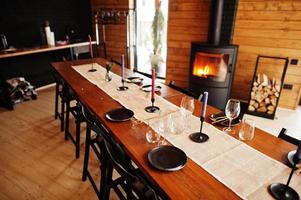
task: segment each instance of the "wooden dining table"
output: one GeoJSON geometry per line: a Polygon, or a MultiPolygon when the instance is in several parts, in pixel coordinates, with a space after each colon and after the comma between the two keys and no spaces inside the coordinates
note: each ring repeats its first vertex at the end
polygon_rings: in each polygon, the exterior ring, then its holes
{"type": "MultiPolygon", "coordinates": [[[[73,61],[59,62],[51,63],[54,69],[65,81],[72,89],[75,93],[80,101],[86,106],[97,116],[99,121],[104,125],[121,145],[127,153],[139,168],[155,186],[164,197],[170,199],[241,199],[234,192],[216,179],[204,169],[189,158],[185,167],[179,171],[171,172],[160,171],[153,168],[149,163],[147,157],[148,152],[157,145],[146,142],[145,133],[147,129],[147,125],[143,123],[134,126],[135,122],[131,120],[121,123],[111,122],[106,119],[105,114],[112,109],[122,107],[121,105],[98,87],[83,77],[72,68],[73,66],[95,62],[104,67],[107,61],[101,58],[90,59],[73,61]]],[[[278,138],[256,127],[254,139],[245,143],[250,146],[268,156],[283,163],[288,164],[287,157],[287,153],[292,150],[296,149],[296,146],[278,138]]],[[[164,84],[161,84],[162,90],[156,94],[176,105],[179,106],[182,98],[184,94],[171,88],[164,84]]],[[[221,111],[209,105],[207,108],[206,121],[210,123],[209,115],[221,111]]],[[[202,103],[195,100],[195,109],[193,114],[199,116],[202,107],[202,103]]],[[[231,136],[238,139],[239,125],[235,127],[234,132],[231,136]]],[[[121,68],[116,66],[111,70],[117,74],[121,74],[121,68]]],[[[125,76],[133,75],[134,71],[126,70],[125,76]]],[[[144,81],[150,83],[150,79],[144,77],[144,81]]],[[[223,127],[216,126],[219,130],[223,127]]]]}

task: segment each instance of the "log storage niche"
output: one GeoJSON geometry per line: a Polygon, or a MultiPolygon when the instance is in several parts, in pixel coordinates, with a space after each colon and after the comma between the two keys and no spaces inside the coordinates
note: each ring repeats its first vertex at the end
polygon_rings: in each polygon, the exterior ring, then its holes
{"type": "Polygon", "coordinates": [[[248,109],[247,113],[254,115],[271,119],[274,119],[276,110],[281,92],[288,64],[289,59],[287,58],[264,56],[259,55],[257,58],[255,70],[253,77],[252,88],[249,97],[248,109]]]}

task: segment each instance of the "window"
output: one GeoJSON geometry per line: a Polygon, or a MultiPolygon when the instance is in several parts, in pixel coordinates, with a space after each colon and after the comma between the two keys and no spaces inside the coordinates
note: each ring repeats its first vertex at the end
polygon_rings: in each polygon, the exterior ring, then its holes
{"type": "MultiPolygon", "coordinates": [[[[136,31],[137,29],[136,36],[136,56],[137,60],[136,65],[136,70],[143,73],[150,74],[151,72],[151,63],[150,63],[153,52],[154,46],[153,48],[152,29],[152,25],[155,14],[155,1],[159,0],[136,0],[136,25],[137,23],[136,31]]],[[[162,39],[161,55],[163,62],[161,66],[158,71],[158,76],[165,78],[166,74],[166,66],[167,44],[167,32],[168,6],[168,0],[161,0],[161,10],[163,14],[164,20],[162,39]]]]}

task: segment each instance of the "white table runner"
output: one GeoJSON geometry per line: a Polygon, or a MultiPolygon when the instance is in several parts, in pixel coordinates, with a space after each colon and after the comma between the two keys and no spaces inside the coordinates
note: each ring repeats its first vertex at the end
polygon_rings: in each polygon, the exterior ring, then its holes
{"type": "MultiPolygon", "coordinates": [[[[210,139],[204,143],[194,143],[189,139],[188,134],[199,131],[200,122],[198,118],[191,115],[187,121],[189,125],[185,133],[176,135],[168,133],[166,137],[169,142],[183,150],[187,155],[191,159],[203,168],[217,179],[228,187],[243,199],[273,199],[269,194],[267,188],[271,183],[281,182],[285,184],[291,169],[280,162],[276,161],[238,140],[226,134],[207,123],[204,124],[204,132],[209,135],[210,139]]],[[[94,67],[98,70],[92,73],[87,71],[91,68],[91,64],[76,66],[72,67],[85,78],[97,86],[125,107],[133,110],[137,119],[145,122],[150,119],[155,121],[158,120],[158,114],[150,113],[145,112],[144,108],[150,105],[150,93],[146,93],[140,90],[139,86],[132,84],[127,84],[130,90],[124,91],[116,91],[121,84],[120,77],[114,73],[111,82],[104,81],[106,70],[94,62],[94,67]]],[[[179,115],[179,108],[156,94],[156,105],[160,107],[161,111],[161,115],[165,116],[170,113],[173,115],[179,115]]],[[[290,184],[301,196],[301,177],[294,175],[290,184]]]]}

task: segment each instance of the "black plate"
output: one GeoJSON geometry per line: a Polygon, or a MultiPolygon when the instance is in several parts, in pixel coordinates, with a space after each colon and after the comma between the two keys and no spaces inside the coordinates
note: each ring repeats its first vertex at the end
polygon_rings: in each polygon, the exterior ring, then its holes
{"type": "Polygon", "coordinates": [[[112,121],[120,122],[122,121],[126,121],[133,117],[134,116],[134,112],[128,109],[124,108],[120,108],[112,110],[108,112],[107,112],[105,116],[106,116],[106,118],[112,121]]]}
{"type": "MultiPolygon", "coordinates": [[[[145,85],[141,87],[142,90],[146,92],[151,92],[152,88],[151,85],[145,85]]],[[[161,90],[161,86],[157,85],[159,86],[155,86],[155,92],[159,92],[161,90]]]]}
{"type": "Polygon", "coordinates": [[[131,83],[140,83],[144,80],[143,79],[142,77],[128,77],[126,80],[126,82],[131,83]]]}
{"type": "Polygon", "coordinates": [[[154,168],[165,171],[176,171],[182,169],[185,165],[187,161],[187,157],[185,153],[180,149],[176,147],[172,146],[160,146],[151,150],[148,154],[148,159],[150,163],[154,168]]]}
{"type": "MultiPolygon", "coordinates": [[[[220,112],[210,115],[210,117],[209,117],[212,122],[214,122],[221,119],[220,117],[226,117],[224,113],[225,112],[220,112]]],[[[227,119],[224,120],[219,122],[214,123],[214,125],[229,126],[229,120],[227,119]]],[[[232,119],[231,126],[236,126],[240,124],[241,120],[239,118],[237,118],[233,120],[232,119]]]]}

